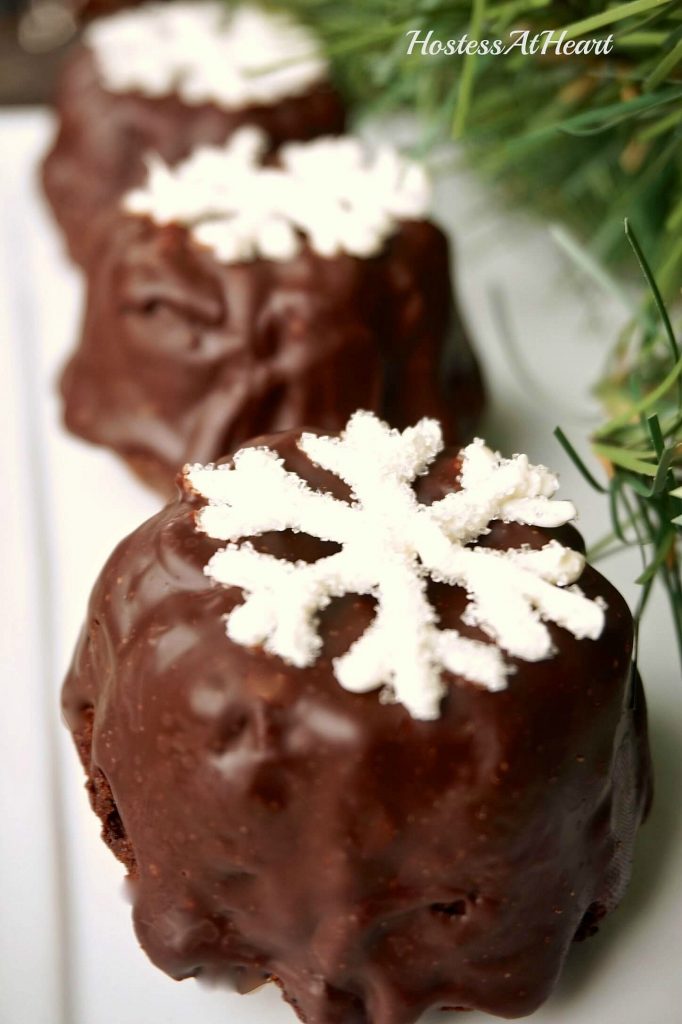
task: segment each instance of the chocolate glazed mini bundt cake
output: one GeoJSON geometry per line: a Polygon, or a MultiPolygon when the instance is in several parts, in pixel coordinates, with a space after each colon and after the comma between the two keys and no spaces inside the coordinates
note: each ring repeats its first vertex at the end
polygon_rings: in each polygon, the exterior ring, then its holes
{"type": "Polygon", "coordinates": [[[88,295],[81,341],[62,378],[66,426],[77,435],[116,450],[151,484],[168,494],[184,462],[210,462],[252,436],[309,424],[331,431],[340,429],[358,407],[378,411],[399,428],[426,414],[441,419],[449,442],[470,440],[483,402],[481,379],[453,301],[447,240],[439,228],[426,219],[431,192],[423,168],[387,147],[372,153],[351,136],[283,146],[277,166],[265,162],[265,138],[254,129],[242,129],[224,149],[203,148],[174,170],[154,161],[145,187],[128,195],[122,208],[113,214],[87,265],[88,295]]]}
{"type": "Polygon", "coordinates": [[[168,3],[152,3],[95,20],[84,32],[83,42],[69,57],[58,85],[56,100],[58,127],[56,139],[43,165],[43,186],[74,260],[84,261],[99,214],[144,179],[146,154],[155,153],[173,165],[198,146],[223,144],[242,125],[256,125],[265,132],[272,148],[287,140],[301,140],[344,131],[345,106],[328,79],[328,67],[312,34],[286,17],[243,4],[231,11],[225,0],[168,3]]]}
{"type": "Polygon", "coordinates": [[[412,1024],[426,1008],[477,1009],[508,1018],[529,1014],[550,994],[572,941],[618,904],[629,878],[635,835],[650,803],[651,785],[644,694],[631,664],[633,625],[623,598],[585,561],[570,502],[553,500],[557,479],[522,455],[506,460],[476,441],[461,451],[443,449],[440,427],[428,419],[401,433],[360,412],[339,437],[293,431],[257,440],[217,466],[185,468],[180,496],[118,546],[93,590],[86,624],[62,694],[66,718],[78,747],[105,840],[129,870],[138,940],[153,962],[174,978],[205,977],[247,989],[272,979],[306,1024],[412,1024]]]}

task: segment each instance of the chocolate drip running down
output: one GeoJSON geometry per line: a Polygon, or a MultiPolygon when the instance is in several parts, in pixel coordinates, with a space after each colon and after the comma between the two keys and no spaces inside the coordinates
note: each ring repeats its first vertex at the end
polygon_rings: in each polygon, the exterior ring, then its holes
{"type": "MultiPolygon", "coordinates": [[[[571,942],[617,905],[629,878],[635,835],[650,803],[651,783],[644,697],[639,679],[631,674],[632,619],[621,596],[589,565],[578,582],[585,596],[606,601],[606,625],[599,640],[581,640],[550,624],[556,655],[536,663],[517,660],[506,691],[492,693],[451,674],[438,720],[418,722],[399,704],[383,704],[376,693],[352,694],[337,684],[331,663],[363,633],[373,616],[373,600],[351,595],[335,600],[321,615],[322,654],[312,667],[300,670],[261,650],[239,646],[226,637],[224,617],[240,600],[240,592],[211,583],[202,570],[220,543],[197,531],[193,520],[200,501],[183,494],[118,546],[93,590],[86,624],[63,692],[64,710],[84,766],[105,839],[131,874],[136,934],[152,961],[174,978],[203,977],[246,988],[271,978],[307,1024],[411,1024],[429,1007],[476,1009],[511,1018],[536,1010],[552,990],[571,942]]],[[[481,543],[494,548],[542,547],[552,537],[578,550],[582,542],[571,526],[553,530],[495,522],[481,543]]],[[[297,447],[297,431],[252,442],[271,446],[308,483],[347,500],[347,487],[332,475],[313,466],[297,447]]],[[[428,592],[442,626],[485,642],[490,638],[460,618],[468,598],[459,588],[433,583],[428,592]]],[[[254,545],[281,558],[311,561],[329,553],[330,544],[289,532],[264,535],[254,545]]],[[[446,450],[415,486],[426,505],[457,489],[458,455],[446,450]]]]}
{"type": "Polygon", "coordinates": [[[82,45],[69,57],[60,78],[56,98],[58,134],[42,168],[43,185],[55,217],[63,230],[71,257],[79,263],[85,263],[92,240],[99,233],[99,216],[115,205],[126,192],[143,182],[145,175],[144,155],[155,152],[171,166],[185,158],[200,145],[220,145],[246,124],[263,128],[275,149],[284,141],[307,140],[322,135],[343,133],[346,113],[340,96],[329,82],[318,83],[302,94],[286,98],[273,104],[229,109],[210,102],[189,105],[176,94],[152,98],[139,92],[113,93],[102,86],[92,50],[82,45]]]}
{"type": "Polygon", "coordinates": [[[352,256],[322,257],[305,244],[293,260],[225,264],[193,240],[190,230],[177,225],[159,226],[148,219],[116,211],[89,258],[87,306],[80,343],[62,378],[66,425],[73,433],[116,450],[149,482],[168,495],[177,472],[185,462],[211,462],[250,437],[306,424],[335,432],[358,407],[378,412],[393,425],[402,428],[425,414],[441,420],[447,440],[458,444],[470,439],[484,402],[481,378],[452,299],[447,238],[428,221],[404,221],[379,255],[364,260],[352,256]]]}

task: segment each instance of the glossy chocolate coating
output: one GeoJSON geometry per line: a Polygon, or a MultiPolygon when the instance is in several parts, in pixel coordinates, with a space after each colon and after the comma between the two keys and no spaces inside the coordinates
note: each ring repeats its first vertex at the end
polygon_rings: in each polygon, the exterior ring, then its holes
{"type": "MultiPolygon", "coordinates": [[[[201,570],[219,543],[194,531],[192,498],[177,499],[118,546],[94,589],[84,630],[64,690],[65,717],[77,743],[105,840],[130,871],[137,936],[152,961],[176,979],[199,975],[247,988],[271,977],[307,1024],[412,1024],[428,1007],[475,1008],[505,1017],[523,1016],[538,1007],[554,986],[571,941],[617,904],[629,879],[635,833],[650,803],[651,787],[644,698],[638,677],[630,671],[633,625],[625,602],[606,580],[588,566],[579,582],[584,593],[607,601],[606,627],[599,641],[581,640],[551,625],[557,654],[535,665],[518,660],[508,690],[494,694],[451,674],[438,721],[414,721],[402,706],[345,691],[332,676],[331,659],[344,652],[372,619],[372,600],[351,595],[335,601],[322,615],[323,654],[306,670],[228,640],[222,618],[240,599],[238,591],[214,584],[201,570]]],[[[291,433],[264,439],[309,483],[346,498],[346,485],[307,462],[291,433]]],[[[578,533],[495,523],[484,544],[540,547],[552,536],[579,548],[578,533]]],[[[460,589],[434,583],[430,594],[442,624],[485,642],[485,636],[460,620],[466,597],[460,589]]],[[[319,557],[330,546],[300,534],[268,534],[256,542],[260,549],[290,559],[319,557]]],[[[416,485],[426,504],[456,487],[457,457],[450,451],[416,485]]]]}
{"type": "Polygon", "coordinates": [[[112,93],[101,84],[92,51],[83,45],[68,57],[59,82],[56,98],[58,129],[56,139],[44,162],[42,172],[44,188],[54,214],[63,231],[71,255],[79,264],[85,261],[93,238],[99,231],[100,214],[110,208],[126,192],[144,181],[144,155],[149,152],[158,153],[169,165],[179,162],[199,145],[220,145],[245,124],[263,128],[275,148],[288,140],[306,140],[321,135],[343,133],[346,115],[340,95],[325,81],[298,96],[287,98],[269,106],[260,105],[229,109],[210,103],[189,105],[176,94],[152,98],[138,92],[112,93]]]}
{"type": "Polygon", "coordinates": [[[185,229],[115,212],[88,263],[88,294],[81,341],[62,378],[66,425],[73,433],[116,450],[161,491],[170,493],[175,475],[185,462],[210,462],[252,436],[311,423],[324,430],[339,430],[358,407],[379,412],[395,426],[406,426],[426,414],[441,419],[448,440],[458,444],[470,438],[483,402],[482,384],[453,303],[447,242],[442,232],[428,221],[404,221],[379,255],[365,260],[345,255],[324,259],[305,245],[294,260],[222,264],[185,229]]]}

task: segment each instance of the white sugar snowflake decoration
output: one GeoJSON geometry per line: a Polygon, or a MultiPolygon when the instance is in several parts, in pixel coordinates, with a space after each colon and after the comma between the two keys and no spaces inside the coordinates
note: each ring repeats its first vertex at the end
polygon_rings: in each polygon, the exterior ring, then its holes
{"type": "Polygon", "coordinates": [[[269,141],[265,133],[252,125],[241,128],[222,146],[200,146],[184,162],[168,167],[158,155],[148,154],[146,182],[123,197],[123,208],[130,214],[149,217],[159,224],[178,223],[186,226],[197,243],[210,249],[218,261],[226,264],[261,258],[278,261],[292,260],[302,249],[304,238],[315,252],[328,259],[346,253],[363,259],[378,253],[403,221],[425,217],[430,203],[431,188],[424,166],[406,158],[393,146],[368,147],[355,136],[322,137],[303,143],[288,143],[280,148],[276,166],[265,162],[269,141]]]}
{"type": "Polygon", "coordinates": [[[604,626],[604,607],[570,587],[584,569],[584,556],[552,540],[540,549],[495,550],[473,545],[494,519],[553,528],[575,518],[571,502],[552,500],[559,481],[545,467],[531,465],[524,454],[506,460],[477,440],[463,450],[459,489],[428,506],[419,503],[412,485],[444,447],[439,423],[426,419],[400,433],[367,412],[357,412],[338,438],[303,434],[298,445],[314,464],[335,474],[351,487],[351,504],[312,489],[302,478],[286,469],[277,454],[264,447],[241,449],[230,466],[185,467],[186,486],[208,500],[197,514],[197,529],[228,544],[212,556],[204,571],[220,584],[242,588],[246,599],[227,616],[227,633],[233,641],[248,646],[259,645],[297,667],[313,665],[322,647],[316,616],[333,598],[352,593],[374,596],[378,608],[367,630],[333,666],[338,683],[356,694],[382,687],[416,719],[436,719],[445,689],[443,669],[493,691],[504,689],[511,670],[502,652],[527,661],[543,660],[554,653],[546,622],[556,623],[578,638],[598,638],[604,626]],[[289,529],[338,544],[341,550],[314,563],[290,562],[256,551],[246,538],[289,529]],[[493,644],[462,637],[455,629],[441,629],[427,595],[429,579],[459,586],[469,595],[464,621],[482,628],[493,644]]]}
{"type": "Polygon", "coordinates": [[[177,93],[187,105],[214,103],[226,109],[239,109],[253,104],[271,105],[288,97],[301,95],[327,76],[328,66],[315,35],[285,14],[268,11],[251,4],[241,4],[232,9],[218,0],[175,0],[172,4],[155,2],[121,10],[92,21],[84,31],[84,42],[93,51],[98,74],[105,88],[114,93],[140,92],[145,96],[160,97],[177,93]]]}

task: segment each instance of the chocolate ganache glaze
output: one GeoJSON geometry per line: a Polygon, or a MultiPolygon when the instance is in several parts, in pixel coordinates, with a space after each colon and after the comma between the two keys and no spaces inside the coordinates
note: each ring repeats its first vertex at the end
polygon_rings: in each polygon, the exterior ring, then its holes
{"type": "Polygon", "coordinates": [[[483,404],[482,380],[453,300],[447,239],[437,226],[425,220],[404,220],[376,257],[319,256],[306,241],[293,259],[222,263],[182,225],[164,225],[117,210],[88,260],[88,295],[80,343],[61,378],[66,427],[85,439],[115,449],[149,483],[168,495],[176,473],[185,462],[211,462],[251,436],[311,423],[324,430],[338,430],[357,407],[378,411],[398,428],[426,414],[442,420],[447,440],[457,444],[470,439],[483,404]]]}
{"type": "MultiPolygon", "coordinates": [[[[217,585],[202,570],[220,544],[195,528],[195,517],[204,500],[187,490],[118,546],[93,590],[86,623],[63,693],[63,707],[87,775],[91,800],[103,823],[103,837],[130,873],[137,936],[152,961],[177,980],[193,976],[225,981],[245,990],[271,978],[307,1024],[412,1024],[426,1008],[476,1009],[509,1018],[530,1014],[551,993],[572,940],[593,930],[594,923],[618,904],[629,878],[635,834],[649,807],[651,788],[644,694],[630,661],[634,628],[624,600],[600,574],[587,565],[578,581],[583,595],[605,601],[605,623],[600,638],[579,640],[562,627],[549,626],[556,653],[546,661],[514,660],[508,688],[494,693],[449,673],[438,719],[416,721],[401,704],[381,702],[376,693],[350,693],[334,678],[332,661],[363,633],[375,614],[372,598],[350,595],[334,600],[320,615],[322,650],[314,665],[298,669],[260,648],[243,647],[226,637],[224,615],[241,602],[240,590],[217,585]]],[[[495,520],[478,543],[488,548],[542,548],[552,537],[579,551],[581,538],[570,526],[552,530],[495,520]]],[[[337,477],[313,465],[297,446],[298,431],[252,442],[269,446],[310,485],[347,501],[349,490],[337,477]]],[[[443,627],[490,644],[486,634],[462,619],[467,597],[461,588],[431,582],[428,594],[443,627]]],[[[331,544],[290,531],[258,537],[253,546],[280,558],[310,562],[330,553],[331,544]]],[[[428,506],[459,487],[460,456],[446,449],[414,486],[420,502],[428,506]]]]}
{"type": "Polygon", "coordinates": [[[55,100],[59,131],[42,167],[42,184],[55,217],[63,231],[71,257],[80,264],[85,261],[94,238],[100,233],[100,215],[116,204],[122,195],[145,180],[145,155],[155,152],[170,164],[176,164],[200,145],[220,145],[246,124],[264,129],[274,149],[285,141],[310,139],[320,135],[343,133],[346,113],[339,94],[327,80],[314,84],[302,94],[286,97],[274,103],[225,108],[214,101],[189,104],[175,93],[155,97],[138,92],[111,92],[102,84],[92,50],[80,45],[68,58],[58,84],[55,100]]]}

